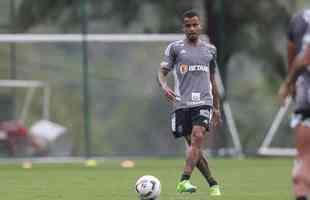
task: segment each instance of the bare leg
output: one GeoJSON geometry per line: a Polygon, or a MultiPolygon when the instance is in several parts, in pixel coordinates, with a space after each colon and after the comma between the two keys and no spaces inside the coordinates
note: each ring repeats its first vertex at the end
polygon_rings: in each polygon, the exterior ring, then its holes
{"type": "Polygon", "coordinates": [[[301,160],[297,160],[295,163],[293,171],[293,187],[294,193],[296,197],[300,197],[307,196],[309,190],[308,189],[307,185],[305,181],[305,175],[306,170],[305,169],[305,165],[303,161],[301,160]]]}
{"type": "Polygon", "coordinates": [[[296,139],[298,155],[297,156],[297,160],[294,167],[293,172],[293,186],[294,192],[296,197],[306,197],[307,195],[310,191],[310,157],[309,159],[310,153],[310,128],[306,127],[302,125],[299,125],[296,129],[296,139]]]}
{"type": "Polygon", "coordinates": [[[191,137],[191,143],[192,144],[188,145],[186,155],[186,161],[184,169],[184,174],[192,175],[191,174],[194,168],[197,164],[201,157],[201,149],[204,139],[205,128],[204,127],[195,125],[192,130],[191,137]]]}
{"type": "MultiPolygon", "coordinates": [[[[208,161],[207,160],[201,152],[200,154],[200,158],[197,163],[196,166],[199,170],[201,173],[205,178],[209,185],[210,186],[216,185],[218,184],[214,178],[212,176],[211,171],[209,167],[208,161]]],[[[185,137],[186,142],[188,146],[191,144],[191,138],[189,135],[185,137]]]]}

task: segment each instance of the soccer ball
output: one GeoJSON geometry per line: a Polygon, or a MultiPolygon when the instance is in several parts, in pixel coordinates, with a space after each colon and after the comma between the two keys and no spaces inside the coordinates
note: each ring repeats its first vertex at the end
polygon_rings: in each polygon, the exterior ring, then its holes
{"type": "Polygon", "coordinates": [[[154,200],[160,195],[161,189],[161,185],[159,179],[156,178],[156,177],[149,175],[144,175],[138,179],[135,185],[136,192],[137,192],[141,200],[154,200]]]}

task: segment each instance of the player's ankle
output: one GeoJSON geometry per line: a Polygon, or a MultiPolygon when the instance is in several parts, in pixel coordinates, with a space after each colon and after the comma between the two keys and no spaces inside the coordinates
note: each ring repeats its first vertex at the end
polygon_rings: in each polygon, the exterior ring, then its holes
{"type": "Polygon", "coordinates": [[[215,186],[213,185],[218,185],[217,180],[216,182],[213,178],[212,180],[208,180],[208,183],[210,187],[215,186]]]}
{"type": "Polygon", "coordinates": [[[190,174],[184,173],[181,175],[180,183],[181,182],[185,180],[189,180],[191,176],[190,174]]]}

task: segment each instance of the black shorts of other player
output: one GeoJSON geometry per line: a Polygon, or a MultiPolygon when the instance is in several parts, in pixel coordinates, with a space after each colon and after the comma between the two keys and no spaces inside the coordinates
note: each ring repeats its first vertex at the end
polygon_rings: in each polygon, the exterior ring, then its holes
{"type": "Polygon", "coordinates": [[[208,132],[210,129],[212,114],[212,107],[207,105],[203,105],[203,106],[194,107],[190,108],[182,108],[177,110],[172,113],[171,119],[172,125],[171,123],[172,132],[175,138],[178,138],[183,136],[190,135],[193,127],[195,125],[197,125],[205,127],[208,132]]]}
{"type": "Polygon", "coordinates": [[[294,111],[294,115],[292,116],[291,125],[292,128],[296,128],[296,126],[300,123],[301,123],[306,126],[309,127],[310,127],[310,110],[300,109],[298,109],[294,111]]]}

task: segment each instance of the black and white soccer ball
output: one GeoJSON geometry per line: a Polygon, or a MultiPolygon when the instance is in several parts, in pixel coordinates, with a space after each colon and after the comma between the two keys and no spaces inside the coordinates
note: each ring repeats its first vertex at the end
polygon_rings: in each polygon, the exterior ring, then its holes
{"type": "Polygon", "coordinates": [[[138,193],[140,199],[143,200],[154,200],[159,197],[161,190],[161,184],[158,178],[155,177],[151,175],[144,175],[138,179],[135,185],[136,192],[138,193]]]}

